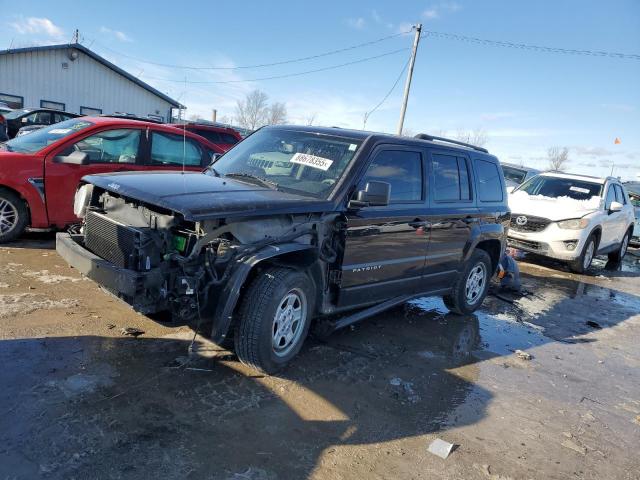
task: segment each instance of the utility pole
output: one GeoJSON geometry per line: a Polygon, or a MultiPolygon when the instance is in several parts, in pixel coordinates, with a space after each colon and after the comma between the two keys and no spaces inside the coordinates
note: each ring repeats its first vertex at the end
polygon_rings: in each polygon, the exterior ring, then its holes
{"type": "Polygon", "coordinates": [[[77,29],[75,29],[73,35],[72,43],[77,44],[79,43],[79,30],[77,29]]]}
{"type": "Polygon", "coordinates": [[[422,24],[418,23],[415,27],[415,34],[411,57],[405,85],[403,102],[401,108],[400,117],[398,127],[398,135],[402,135],[404,121],[408,100],[412,78],[413,71],[421,32],[422,24]]]}

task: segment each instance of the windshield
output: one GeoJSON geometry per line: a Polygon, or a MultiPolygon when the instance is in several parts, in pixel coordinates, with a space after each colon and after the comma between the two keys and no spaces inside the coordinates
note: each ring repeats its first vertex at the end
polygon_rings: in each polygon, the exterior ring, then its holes
{"type": "Polygon", "coordinates": [[[14,110],[9,113],[4,117],[7,119],[14,119],[19,117],[25,114],[30,112],[30,110],[26,109],[20,109],[18,110],[14,110]]]}
{"type": "Polygon", "coordinates": [[[5,149],[12,152],[25,153],[34,153],[46,147],[51,144],[69,136],[94,124],[82,119],[72,119],[42,128],[26,135],[20,136],[8,141],[4,145],[5,149]]]}
{"type": "Polygon", "coordinates": [[[224,155],[208,169],[208,173],[214,175],[232,176],[242,181],[252,181],[251,177],[264,180],[284,191],[321,198],[326,198],[353,158],[361,143],[360,141],[291,130],[266,128],[253,134],[224,155]]]}
{"type": "Polygon", "coordinates": [[[526,175],[526,171],[515,168],[502,165],[502,167],[505,179],[520,184],[525,180],[526,175]]]}
{"type": "Polygon", "coordinates": [[[516,190],[520,192],[525,192],[530,195],[538,195],[551,198],[568,197],[577,200],[588,200],[594,197],[600,197],[603,185],[586,181],[567,178],[547,176],[539,175],[526,182],[516,190]]]}

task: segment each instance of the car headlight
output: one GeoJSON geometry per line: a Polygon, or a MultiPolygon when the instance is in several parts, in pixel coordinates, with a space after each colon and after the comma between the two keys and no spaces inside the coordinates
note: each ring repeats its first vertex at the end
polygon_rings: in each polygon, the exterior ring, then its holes
{"type": "Polygon", "coordinates": [[[587,227],[590,221],[584,218],[580,219],[571,219],[557,222],[558,226],[563,229],[579,230],[587,227]]]}
{"type": "Polygon", "coordinates": [[[93,185],[89,184],[85,184],[78,189],[75,195],[74,200],[74,214],[80,218],[84,218],[91,199],[93,185]]]}

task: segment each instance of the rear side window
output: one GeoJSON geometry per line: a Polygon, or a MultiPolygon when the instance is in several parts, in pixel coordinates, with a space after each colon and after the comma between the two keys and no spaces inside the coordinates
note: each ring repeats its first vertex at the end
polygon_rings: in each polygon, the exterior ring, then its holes
{"type": "Polygon", "coordinates": [[[478,195],[480,200],[484,202],[494,202],[503,200],[503,191],[502,184],[500,180],[500,174],[497,165],[491,162],[478,159],[475,162],[476,171],[478,180],[478,195]]]}
{"type": "Polygon", "coordinates": [[[362,184],[363,188],[370,180],[385,182],[391,184],[390,202],[405,202],[418,201],[422,200],[423,179],[421,155],[417,152],[388,150],[378,153],[368,168],[362,184]]]}
{"type": "Polygon", "coordinates": [[[200,166],[202,163],[202,152],[200,148],[192,139],[178,135],[156,132],[152,132],[151,159],[152,163],[158,165],[175,165],[200,166]]]}
{"type": "Polygon", "coordinates": [[[469,184],[469,178],[467,162],[464,157],[458,157],[451,155],[433,154],[433,161],[434,182],[433,191],[433,197],[435,201],[452,201],[469,200],[471,196],[469,184]]]}

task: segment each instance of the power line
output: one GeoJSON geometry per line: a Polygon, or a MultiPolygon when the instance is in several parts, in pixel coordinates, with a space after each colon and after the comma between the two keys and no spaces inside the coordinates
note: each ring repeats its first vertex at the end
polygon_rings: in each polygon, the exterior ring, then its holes
{"type": "Polygon", "coordinates": [[[108,47],[99,42],[94,42],[103,48],[117,55],[143,63],[170,68],[192,70],[234,70],[258,68],[277,66],[311,60],[349,51],[377,44],[390,39],[396,38],[412,32],[408,31],[390,35],[366,42],[322,53],[308,56],[275,62],[262,64],[235,66],[211,66],[207,67],[167,64],[145,60],[140,58],[119,52],[108,47]]]}
{"type": "Polygon", "coordinates": [[[243,79],[220,81],[188,81],[177,79],[170,79],[147,76],[144,78],[154,80],[179,83],[200,84],[221,84],[242,83],[278,79],[294,77],[331,70],[340,68],[373,60],[403,52],[410,50],[411,49],[406,47],[381,54],[360,59],[344,63],[321,68],[286,74],[250,79],[243,79]]]}
{"type": "Polygon", "coordinates": [[[365,129],[369,117],[381,106],[382,106],[396,88],[404,73],[409,65],[410,59],[408,59],[404,64],[404,65],[398,76],[392,86],[386,94],[378,104],[372,109],[364,114],[363,129],[365,129]]]}
{"type": "Polygon", "coordinates": [[[502,47],[536,51],[547,53],[552,53],[576,55],[584,55],[600,57],[606,57],[623,59],[640,60],[640,55],[605,51],[583,50],[561,48],[557,47],[549,47],[530,44],[526,44],[504,41],[499,41],[442,32],[430,31],[425,31],[420,37],[433,37],[465,42],[498,47],[502,47]]]}

